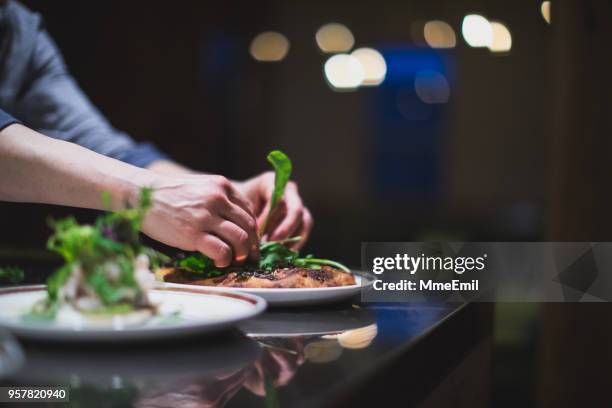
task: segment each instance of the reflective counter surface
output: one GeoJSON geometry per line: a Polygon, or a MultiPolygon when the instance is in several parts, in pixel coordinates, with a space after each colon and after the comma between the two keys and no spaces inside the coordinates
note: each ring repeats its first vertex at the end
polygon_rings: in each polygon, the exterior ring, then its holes
{"type": "Polygon", "coordinates": [[[240,330],[233,330],[211,337],[193,338],[153,344],[135,344],[118,347],[51,344],[24,342],[16,344],[5,335],[0,356],[3,385],[66,386],[70,388],[70,403],[56,406],[93,407],[125,407],[308,406],[347,406],[368,405],[384,395],[396,393],[411,404],[426,400],[439,385],[490,332],[487,309],[482,305],[360,304],[356,301],[316,308],[271,309],[259,317],[243,324],[240,330]]]}

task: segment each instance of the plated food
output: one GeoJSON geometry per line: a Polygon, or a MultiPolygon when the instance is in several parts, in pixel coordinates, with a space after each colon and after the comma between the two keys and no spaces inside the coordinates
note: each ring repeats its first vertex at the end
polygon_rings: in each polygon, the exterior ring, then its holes
{"type": "Polygon", "coordinates": [[[55,232],[48,241],[48,248],[64,257],[64,264],[51,275],[46,285],[12,287],[0,289],[0,324],[22,337],[67,341],[112,341],[157,338],[214,331],[227,326],[234,325],[263,311],[267,305],[263,299],[247,294],[210,292],[202,288],[177,289],[159,288],[151,268],[162,262],[169,262],[169,258],[139,243],[139,230],[151,202],[151,190],[144,189],[136,206],[102,216],[94,225],[80,225],[72,218],[51,222],[55,232]]]}
{"type": "Polygon", "coordinates": [[[347,299],[359,293],[362,287],[371,283],[361,277],[352,273],[343,265],[331,260],[316,258],[312,256],[300,257],[299,253],[290,249],[286,245],[291,240],[265,243],[260,245],[261,258],[257,263],[251,262],[241,266],[221,269],[215,267],[212,261],[200,254],[193,254],[174,262],[173,266],[159,268],[155,272],[157,279],[175,287],[204,286],[212,289],[244,292],[261,296],[272,306],[294,306],[320,304],[347,299]]]}
{"type": "MultiPolygon", "coordinates": [[[[359,283],[347,267],[333,260],[318,258],[311,255],[303,257],[296,251],[292,250],[289,246],[300,240],[298,236],[281,241],[262,242],[259,247],[260,257],[259,261],[250,261],[243,265],[224,268],[217,268],[209,258],[199,253],[190,254],[177,259],[172,265],[156,270],[156,276],[159,281],[177,284],[246,289],[246,290],[265,289],[273,290],[290,289],[316,289],[355,286],[359,283]]],[[[283,196],[285,187],[292,171],[292,163],[286,155],[279,151],[273,151],[267,156],[275,171],[275,186],[272,196],[270,208],[259,231],[263,236],[268,220],[283,196]]]]}
{"type": "Polygon", "coordinates": [[[136,206],[102,216],[94,225],[81,225],[72,217],[50,223],[55,232],[48,240],[48,249],[57,253],[63,257],[65,263],[53,273],[47,282],[47,296],[37,302],[25,318],[39,321],[56,320],[59,324],[81,319],[83,326],[109,326],[121,320],[122,325],[127,326],[141,324],[152,317],[157,313],[157,305],[151,302],[149,294],[155,283],[150,267],[164,257],[155,251],[142,245],[139,239],[139,231],[145,215],[151,204],[151,189],[144,189],[136,206]]]}

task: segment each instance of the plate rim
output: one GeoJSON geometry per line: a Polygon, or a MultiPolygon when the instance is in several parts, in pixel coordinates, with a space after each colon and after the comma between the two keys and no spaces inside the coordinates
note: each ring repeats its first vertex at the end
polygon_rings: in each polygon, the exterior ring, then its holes
{"type": "MultiPolygon", "coordinates": [[[[149,340],[187,335],[189,334],[213,332],[225,327],[236,326],[241,322],[260,314],[266,310],[268,303],[264,298],[253,294],[229,291],[220,291],[208,290],[204,287],[183,288],[171,287],[160,287],[156,285],[151,291],[168,292],[175,292],[195,294],[201,294],[237,300],[247,303],[252,307],[242,315],[205,324],[196,320],[192,321],[185,321],[175,325],[144,327],[139,326],[124,328],[120,330],[91,328],[83,330],[78,330],[67,328],[31,325],[26,325],[0,319],[0,325],[20,337],[43,339],[51,341],[63,340],[72,341],[97,341],[101,342],[114,341],[125,341],[142,339],[149,340]],[[152,335],[156,337],[147,336],[152,335]]],[[[17,293],[32,292],[38,292],[46,289],[46,285],[42,284],[20,285],[0,288],[0,296],[17,293]]]]}
{"type": "Polygon", "coordinates": [[[158,281],[156,282],[162,287],[187,288],[193,287],[198,288],[205,288],[217,292],[234,292],[255,294],[288,293],[299,293],[304,294],[314,292],[331,292],[346,291],[365,288],[373,284],[373,280],[366,276],[357,273],[353,273],[354,276],[359,279],[359,283],[350,285],[314,288],[253,288],[235,287],[213,286],[196,285],[188,283],[178,283],[158,281]]]}

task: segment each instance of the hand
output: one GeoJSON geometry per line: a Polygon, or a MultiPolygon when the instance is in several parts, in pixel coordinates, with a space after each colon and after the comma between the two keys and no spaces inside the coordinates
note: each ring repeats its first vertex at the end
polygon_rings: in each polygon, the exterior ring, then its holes
{"type": "Polygon", "coordinates": [[[147,179],[138,184],[145,186],[150,186],[154,189],[153,198],[153,205],[146,217],[143,227],[143,232],[161,242],[188,251],[198,251],[211,258],[217,267],[228,267],[234,261],[241,264],[249,255],[258,258],[258,238],[256,228],[256,220],[249,203],[235,188],[230,181],[221,176],[211,175],[195,175],[169,176],[157,175],[147,172],[147,179]]]}
{"type": "MultiPolygon", "coordinates": [[[[280,240],[299,235],[302,239],[293,245],[293,249],[299,249],[304,245],[308,238],[313,225],[313,219],[309,211],[303,204],[295,182],[290,181],[287,185],[283,199],[279,202],[267,225],[263,235],[268,240],[280,240]]],[[[237,189],[249,200],[257,219],[258,226],[262,224],[269,211],[270,201],[274,185],[274,172],[267,172],[243,182],[235,183],[237,189]]]]}

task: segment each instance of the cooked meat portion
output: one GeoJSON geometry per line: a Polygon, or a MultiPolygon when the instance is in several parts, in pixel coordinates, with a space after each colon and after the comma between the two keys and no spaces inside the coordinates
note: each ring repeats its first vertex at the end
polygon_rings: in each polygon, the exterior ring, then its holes
{"type": "Polygon", "coordinates": [[[207,286],[216,286],[250,288],[311,288],[332,287],[352,285],[356,283],[354,276],[341,270],[327,266],[322,266],[321,269],[310,269],[297,267],[278,269],[271,271],[228,271],[228,273],[218,277],[202,279],[197,275],[178,268],[165,268],[157,271],[156,275],[165,282],[184,283],[207,286]]]}

